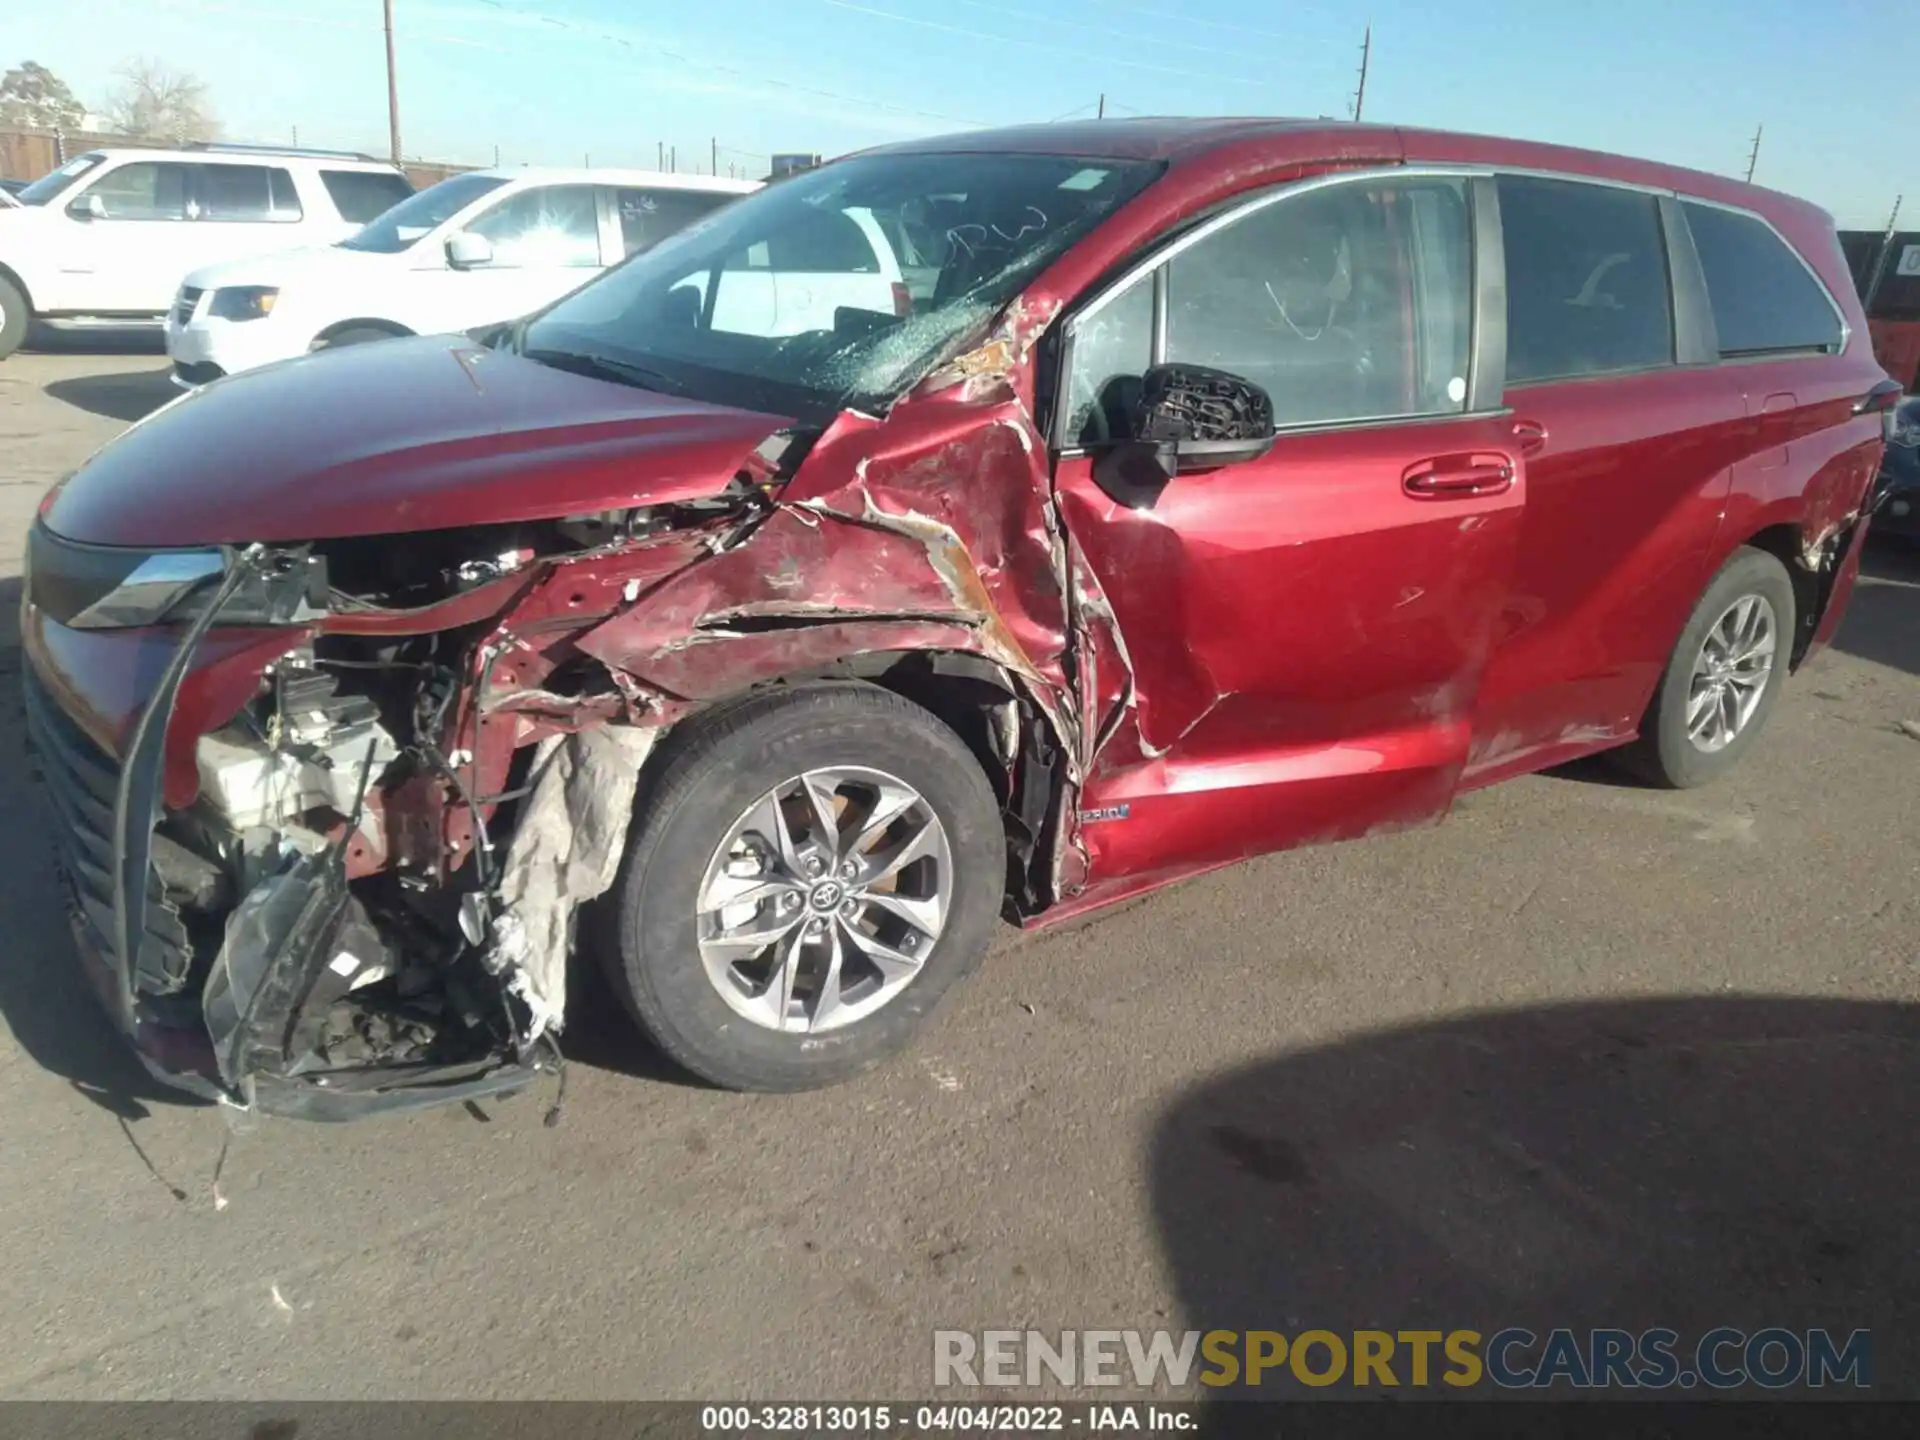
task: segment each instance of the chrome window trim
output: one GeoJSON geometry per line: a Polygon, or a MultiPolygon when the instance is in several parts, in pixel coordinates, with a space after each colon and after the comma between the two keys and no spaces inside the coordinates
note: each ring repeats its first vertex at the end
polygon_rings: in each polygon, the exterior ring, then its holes
{"type": "MultiPolygon", "coordinates": [[[[1083,320],[1091,319],[1135,284],[1164,273],[1163,267],[1191,248],[1252,213],[1296,196],[1337,185],[1393,179],[1447,178],[1464,180],[1472,209],[1481,210],[1479,180],[1494,182],[1504,176],[1588,185],[1650,196],[1658,200],[1706,206],[1756,220],[1769,230],[1813,280],[1841,326],[1840,355],[1851,349],[1855,331],[1819,271],[1767,216],[1748,206],[1712,199],[1684,189],[1559,170],[1480,162],[1384,162],[1327,172],[1229,198],[1224,209],[1159,247],[1152,249],[1072,310],[1062,327],[1058,395],[1064,396],[1073,358],[1073,338],[1083,320]]],[[[1469,409],[1463,412],[1335,421],[1282,429],[1281,435],[1408,421],[1431,422],[1509,413],[1504,392],[1534,385],[1579,383],[1675,370],[1761,363],[1829,352],[1814,350],[1716,357],[1690,364],[1679,361],[1678,288],[1672,271],[1673,257],[1663,218],[1660,237],[1667,267],[1670,314],[1674,317],[1674,359],[1651,366],[1556,378],[1540,377],[1513,385],[1506,379],[1502,344],[1498,396],[1488,394],[1490,376],[1482,377],[1483,346],[1480,321],[1487,290],[1481,279],[1497,277],[1505,294],[1504,229],[1498,229],[1502,249],[1499,267],[1492,267],[1482,253],[1485,232],[1470,218],[1474,243],[1475,328],[1470,350],[1469,409]]],[[[1164,363],[1166,287],[1163,279],[1155,278],[1154,363],[1164,363]]],[[[1088,453],[1058,434],[1067,419],[1058,401],[1048,428],[1056,432],[1054,453],[1062,459],[1088,453]]]]}

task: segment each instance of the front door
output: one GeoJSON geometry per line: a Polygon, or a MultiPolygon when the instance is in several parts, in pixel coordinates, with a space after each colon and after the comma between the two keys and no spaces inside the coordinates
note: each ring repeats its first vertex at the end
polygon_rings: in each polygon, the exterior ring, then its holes
{"type": "Polygon", "coordinates": [[[61,219],[68,233],[60,248],[60,296],[48,306],[80,313],[158,314],[168,307],[184,275],[197,264],[196,226],[190,216],[192,166],[183,162],[130,160],[105,169],[70,200],[61,219]]]}
{"type": "Polygon", "coordinates": [[[1527,481],[1509,422],[1484,401],[1498,356],[1476,361],[1475,184],[1465,178],[1368,175],[1328,181],[1255,199],[1178,244],[1163,263],[1091,304],[1072,321],[1056,487],[1070,539],[1104,595],[1123,644],[1082,658],[1083,706],[1103,736],[1080,802],[1096,891],[1289,846],[1433,818],[1445,810],[1468,755],[1473,710],[1493,631],[1511,576],[1527,481]],[[1094,468],[1107,442],[1124,438],[1141,373],[1154,361],[1206,365],[1252,380],[1271,395],[1280,438],[1262,459],[1174,478],[1147,509],[1109,497],[1094,468]]]}

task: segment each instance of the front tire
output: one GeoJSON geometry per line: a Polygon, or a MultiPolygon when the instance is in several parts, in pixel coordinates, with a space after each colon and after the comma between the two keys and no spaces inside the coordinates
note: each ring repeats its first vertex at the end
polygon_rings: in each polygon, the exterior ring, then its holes
{"type": "Polygon", "coordinates": [[[1004,833],[997,799],[973,753],[928,711],[876,686],[841,684],[767,693],[689,722],[642,806],[616,888],[613,945],[604,958],[635,1019],[668,1057],[710,1082],[736,1091],[799,1091],[844,1081],[906,1047],[948,991],[979,964],[999,911],[1005,878],[1004,833]]]}
{"type": "Polygon", "coordinates": [[[1756,740],[1773,709],[1786,678],[1797,624],[1796,601],[1791,577],[1776,556],[1744,547],[1727,562],[1705,591],[1681,635],[1646,714],[1639,739],[1617,753],[1622,764],[1639,777],[1670,788],[1690,788],[1711,782],[1733,767],[1756,740]]]}
{"type": "Polygon", "coordinates": [[[0,279],[0,360],[9,357],[25,342],[31,320],[31,309],[25,297],[17,287],[4,279],[0,279]]]}

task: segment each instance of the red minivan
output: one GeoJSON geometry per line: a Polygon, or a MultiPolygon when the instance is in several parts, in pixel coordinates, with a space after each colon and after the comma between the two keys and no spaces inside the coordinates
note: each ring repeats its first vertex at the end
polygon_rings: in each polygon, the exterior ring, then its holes
{"type": "Polygon", "coordinates": [[[644,1031],[686,1068],[723,1086],[784,1091],[839,1081],[899,1048],[982,955],[997,917],[1042,924],[1260,853],[1437,820],[1461,791],[1607,749],[1653,784],[1706,782],[1752,748],[1788,674],[1832,635],[1852,587],[1893,387],[1874,359],[1831,220],[1809,204],[1714,176],[1542,145],[1351,124],[1177,119],[1011,129],[901,145],[834,162],[734,203],[523,322],[477,337],[410,338],[322,354],[221,381],[140,422],[47,496],[31,532],[23,614],[29,704],[81,947],[105,1001],[163,1078],[262,1111],[326,1119],[505,1092],[558,1065],[571,954],[596,953],[644,1031]],[[813,287],[880,266],[884,306],[813,304],[813,287]]]}

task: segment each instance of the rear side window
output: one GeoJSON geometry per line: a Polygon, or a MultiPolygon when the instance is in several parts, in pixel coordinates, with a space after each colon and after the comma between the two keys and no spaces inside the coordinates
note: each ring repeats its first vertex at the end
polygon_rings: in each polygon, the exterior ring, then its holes
{"type": "Polygon", "coordinates": [[[410,184],[400,175],[375,172],[341,171],[322,170],[320,174],[323,185],[343,220],[364,225],[413,194],[410,184]]]}
{"type": "Polygon", "coordinates": [[[1682,202],[1704,275],[1722,356],[1731,357],[1804,350],[1837,351],[1844,339],[1841,321],[1823,288],[1781,237],[1757,218],[1703,204],[1682,202]]]}
{"type": "Polygon", "coordinates": [[[199,169],[196,219],[221,222],[290,223],[302,219],[302,211],[290,173],[285,168],[243,165],[202,165],[199,169]]]}
{"type": "Polygon", "coordinates": [[[614,192],[625,255],[631,255],[651,247],[667,236],[691,224],[734,198],[730,195],[671,189],[643,189],[619,186],[614,192]]]}
{"type": "Polygon", "coordinates": [[[1510,385],[1649,368],[1674,362],[1671,298],[1658,203],[1652,195],[1585,183],[1503,176],[1498,181],[1505,253],[1508,307],[1507,380],[1510,385]]]}

